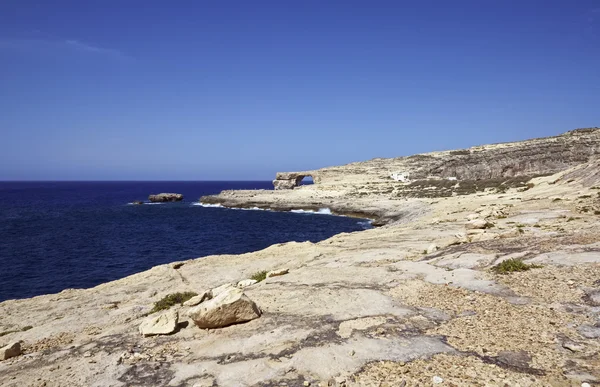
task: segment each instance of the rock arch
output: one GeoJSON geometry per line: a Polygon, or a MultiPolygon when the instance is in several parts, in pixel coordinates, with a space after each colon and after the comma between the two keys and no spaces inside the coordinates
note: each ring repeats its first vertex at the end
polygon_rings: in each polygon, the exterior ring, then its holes
{"type": "Polygon", "coordinates": [[[300,184],[305,177],[310,177],[313,179],[313,183],[316,184],[318,183],[318,177],[315,173],[311,172],[280,172],[276,174],[276,178],[273,182],[274,188],[275,190],[288,189],[292,189],[300,185],[300,184]]]}

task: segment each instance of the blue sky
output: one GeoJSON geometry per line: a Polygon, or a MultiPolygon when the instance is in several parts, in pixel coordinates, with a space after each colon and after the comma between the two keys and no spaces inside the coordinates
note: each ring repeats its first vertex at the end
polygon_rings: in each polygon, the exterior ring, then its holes
{"type": "Polygon", "coordinates": [[[506,0],[440,1],[156,1],[47,1],[5,0],[0,3],[0,180],[188,179],[192,180],[271,179],[276,171],[304,170],[379,157],[394,157],[422,152],[553,135],[578,127],[600,126],[600,1],[514,1],[506,0]]]}

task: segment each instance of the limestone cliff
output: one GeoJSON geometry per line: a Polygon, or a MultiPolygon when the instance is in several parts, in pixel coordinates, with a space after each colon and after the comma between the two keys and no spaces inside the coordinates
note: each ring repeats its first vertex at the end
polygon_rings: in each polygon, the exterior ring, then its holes
{"type": "Polygon", "coordinates": [[[274,182],[275,189],[295,188],[305,176],[311,176],[316,184],[356,183],[390,181],[392,173],[405,173],[413,180],[437,178],[441,179],[454,178],[458,180],[476,180],[532,176],[555,173],[588,161],[593,155],[600,155],[600,128],[585,128],[570,131],[558,136],[534,139],[516,142],[477,146],[468,149],[436,152],[389,159],[381,158],[311,171],[278,173],[274,182]]]}

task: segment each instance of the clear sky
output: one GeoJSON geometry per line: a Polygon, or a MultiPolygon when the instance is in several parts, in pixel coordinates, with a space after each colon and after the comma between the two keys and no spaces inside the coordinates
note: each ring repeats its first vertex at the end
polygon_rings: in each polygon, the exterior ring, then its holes
{"type": "Polygon", "coordinates": [[[578,127],[600,126],[600,0],[351,1],[259,1],[116,1],[4,0],[0,4],[0,180],[188,179],[192,180],[271,179],[276,171],[304,170],[379,157],[394,157],[422,152],[553,135],[578,127]]]}

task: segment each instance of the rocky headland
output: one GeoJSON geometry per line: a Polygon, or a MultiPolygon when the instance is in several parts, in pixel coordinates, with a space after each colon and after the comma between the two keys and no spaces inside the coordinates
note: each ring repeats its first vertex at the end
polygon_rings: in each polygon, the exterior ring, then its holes
{"type": "Polygon", "coordinates": [[[248,254],[212,256],[169,264],[92,288],[0,303],[0,385],[7,386],[440,386],[580,386],[600,384],[600,129],[581,129],[554,137],[390,159],[378,159],[312,171],[277,174],[274,191],[226,191],[200,201],[229,207],[318,210],[325,207],[338,214],[371,218],[380,227],[336,236],[318,243],[286,243],[248,254]],[[306,175],[313,177],[314,185],[298,185],[306,175]]]}

